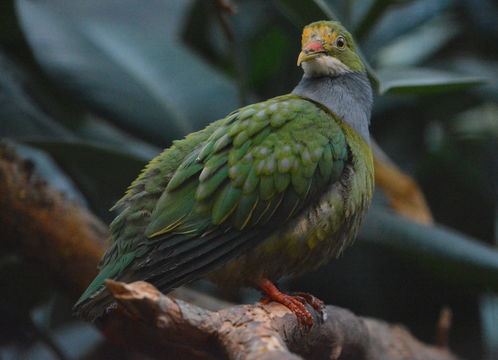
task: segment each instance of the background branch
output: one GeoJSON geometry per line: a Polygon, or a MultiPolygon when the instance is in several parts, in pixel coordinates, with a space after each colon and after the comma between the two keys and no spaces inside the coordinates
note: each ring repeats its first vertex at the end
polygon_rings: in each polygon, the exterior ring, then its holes
{"type": "Polygon", "coordinates": [[[415,180],[406,174],[397,167],[372,138],[371,143],[373,154],[375,173],[375,185],[383,190],[389,201],[390,206],[401,215],[414,221],[426,225],[433,225],[434,221],[430,209],[422,192],[415,180]]]}
{"type": "Polygon", "coordinates": [[[11,250],[28,260],[41,265],[51,273],[73,298],[77,298],[97,274],[96,266],[104,250],[108,234],[106,225],[85,208],[70,201],[59,192],[46,184],[44,180],[34,174],[34,166],[32,162],[19,158],[11,146],[1,142],[0,147],[0,207],[1,211],[0,226],[2,230],[2,249],[11,250]]]}

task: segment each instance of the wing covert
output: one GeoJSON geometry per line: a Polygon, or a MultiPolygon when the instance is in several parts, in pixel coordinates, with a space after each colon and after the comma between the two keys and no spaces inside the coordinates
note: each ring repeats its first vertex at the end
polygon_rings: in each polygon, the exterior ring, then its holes
{"type": "Polygon", "coordinates": [[[311,102],[297,97],[285,96],[243,108],[230,114],[221,126],[182,163],[169,182],[154,211],[146,234],[152,239],[169,235],[188,234],[193,237],[200,236],[211,228],[220,227],[237,231],[249,231],[257,225],[263,225],[271,221],[275,227],[289,219],[324,191],[325,187],[339,178],[348,156],[346,142],[343,132],[330,115],[311,102]]]}

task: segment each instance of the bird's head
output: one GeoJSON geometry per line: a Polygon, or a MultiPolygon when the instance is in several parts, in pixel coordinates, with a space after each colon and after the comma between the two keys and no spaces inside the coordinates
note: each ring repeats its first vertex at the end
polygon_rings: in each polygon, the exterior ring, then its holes
{"type": "Polygon", "coordinates": [[[308,25],[303,29],[302,40],[302,50],[298,57],[297,64],[302,66],[306,76],[313,77],[330,76],[334,76],[353,71],[365,71],[365,67],[358,54],[351,34],[338,22],[334,21],[318,21],[308,25]]]}

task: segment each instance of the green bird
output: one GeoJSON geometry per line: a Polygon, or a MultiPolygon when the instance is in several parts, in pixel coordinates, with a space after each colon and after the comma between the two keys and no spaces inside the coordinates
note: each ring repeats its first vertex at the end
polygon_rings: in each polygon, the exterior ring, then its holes
{"type": "Polygon", "coordinates": [[[75,305],[75,314],[92,322],[116,305],[103,284],[108,278],[123,282],[148,281],[165,293],[199,278],[206,277],[222,287],[255,286],[271,300],[282,303],[295,313],[301,323],[312,325],[312,318],[304,303],[320,308],[320,301],[306,294],[291,296],[280,292],[273,283],[285,276],[293,276],[317,267],[338,255],[354,240],[371,200],[373,188],[373,167],[368,128],[372,103],[372,91],[366,72],[351,35],[338,21],[318,21],[305,26],[302,37],[302,49],[297,61],[304,71],[302,79],[291,93],[244,107],[173,144],[149,163],[115,206],[120,212],[111,224],[111,244],[99,264],[100,272],[75,305]]]}

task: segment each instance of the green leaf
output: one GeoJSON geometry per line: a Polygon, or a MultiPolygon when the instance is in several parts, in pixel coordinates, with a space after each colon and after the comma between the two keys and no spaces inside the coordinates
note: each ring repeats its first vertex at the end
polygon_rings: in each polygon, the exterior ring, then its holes
{"type": "Polygon", "coordinates": [[[371,30],[371,29],[378,21],[388,7],[398,0],[373,0],[368,9],[363,17],[355,28],[354,31],[355,37],[359,40],[357,41],[362,41],[371,30]]]}
{"type": "Polygon", "coordinates": [[[469,109],[456,115],[451,124],[451,132],[459,138],[473,139],[492,138],[498,139],[498,104],[487,102],[469,109]]]}
{"type": "Polygon", "coordinates": [[[393,68],[389,69],[381,69],[376,71],[380,83],[379,90],[379,94],[391,93],[420,95],[425,94],[441,93],[459,90],[479,85],[486,83],[486,79],[479,77],[456,74],[438,70],[423,68],[416,68],[398,69],[393,68]]]}
{"type": "MultiPolygon", "coordinates": [[[[399,37],[412,31],[433,18],[442,15],[452,5],[452,1],[448,0],[419,0],[415,1],[411,0],[400,0],[399,3],[404,3],[397,6],[393,6],[386,11],[382,13],[382,18],[378,18],[378,23],[365,33],[365,37],[361,39],[363,48],[366,54],[371,55],[375,54],[378,48],[382,47],[394,40],[398,39],[399,37]]],[[[352,32],[356,35],[356,31],[352,32]]]]}
{"type": "Polygon", "coordinates": [[[446,16],[442,16],[433,19],[423,24],[412,31],[404,35],[399,37],[378,50],[375,56],[377,66],[381,68],[404,67],[415,66],[430,57],[444,46],[461,31],[459,25],[453,18],[446,16]]]}
{"type": "Polygon", "coordinates": [[[498,103],[498,81],[495,80],[498,79],[498,61],[484,60],[484,56],[479,56],[477,53],[470,56],[458,56],[454,57],[448,61],[446,61],[449,67],[463,74],[485,78],[492,80],[485,86],[479,87],[472,92],[475,93],[484,100],[498,103]]]}
{"type": "Polygon", "coordinates": [[[337,12],[333,9],[332,5],[324,0],[313,0],[313,1],[316,5],[323,13],[326,17],[328,19],[334,20],[338,20],[339,18],[337,12]]]}
{"type": "Polygon", "coordinates": [[[255,39],[252,45],[250,55],[250,64],[251,62],[250,73],[248,79],[251,85],[256,88],[261,88],[268,85],[268,81],[280,81],[279,77],[281,68],[289,56],[295,56],[295,49],[290,47],[290,36],[286,34],[285,30],[277,26],[271,26],[262,30],[255,39]]]}
{"type": "Polygon", "coordinates": [[[120,150],[134,154],[140,158],[151,159],[157,155],[162,149],[140,140],[130,134],[123,131],[117,127],[101,118],[92,116],[85,116],[78,127],[74,129],[75,134],[83,141],[88,141],[94,143],[98,143],[107,146],[113,146],[116,150],[120,150]]]}
{"type": "Polygon", "coordinates": [[[415,223],[376,207],[370,212],[365,225],[362,229],[360,235],[361,240],[373,243],[390,248],[416,264],[430,270],[443,277],[457,283],[461,286],[473,286],[477,288],[498,291],[498,250],[454,230],[440,226],[426,226],[415,223]]]}
{"type": "Polygon", "coordinates": [[[292,23],[299,28],[301,28],[312,22],[320,20],[339,20],[339,19],[334,10],[325,1],[321,0],[306,1],[298,0],[274,0],[275,5],[281,10],[283,14],[287,16],[292,23]]]}
{"type": "MultiPolygon", "coordinates": [[[[486,353],[485,359],[494,359],[498,358],[498,295],[488,292],[481,296],[479,306],[483,342],[486,353]]],[[[495,245],[498,245],[498,208],[495,211],[495,227],[494,225],[495,233],[495,245]]]]}
{"type": "Polygon", "coordinates": [[[481,297],[479,306],[481,318],[482,336],[486,351],[486,359],[494,359],[498,358],[498,296],[491,293],[487,293],[481,297]]]}
{"type": "Polygon", "coordinates": [[[154,1],[153,5],[145,7],[140,4],[129,1],[119,6],[127,11],[118,11],[106,2],[93,2],[91,7],[79,2],[56,0],[49,2],[34,2],[26,0],[18,0],[18,11],[23,29],[37,59],[47,72],[62,87],[70,90],[102,114],[112,117],[115,123],[142,136],[163,144],[181,136],[225,115],[237,106],[237,92],[234,84],[187,48],[178,36],[189,5],[188,1],[175,3],[154,1]]]}
{"type": "Polygon", "coordinates": [[[113,144],[126,150],[135,152],[141,156],[151,158],[160,151],[150,145],[135,138],[104,119],[88,114],[79,106],[68,103],[54,92],[52,87],[46,83],[46,79],[35,74],[32,69],[16,62],[0,49],[0,92],[1,96],[0,117],[0,137],[21,141],[34,138],[39,139],[52,140],[56,139],[75,140],[79,137],[108,145],[113,144]]]}
{"type": "Polygon", "coordinates": [[[29,134],[38,136],[57,137],[73,137],[72,133],[58,121],[61,117],[55,110],[53,106],[49,106],[39,89],[34,86],[33,78],[23,71],[23,69],[6,56],[0,49],[0,137],[20,137],[29,134]]]}

